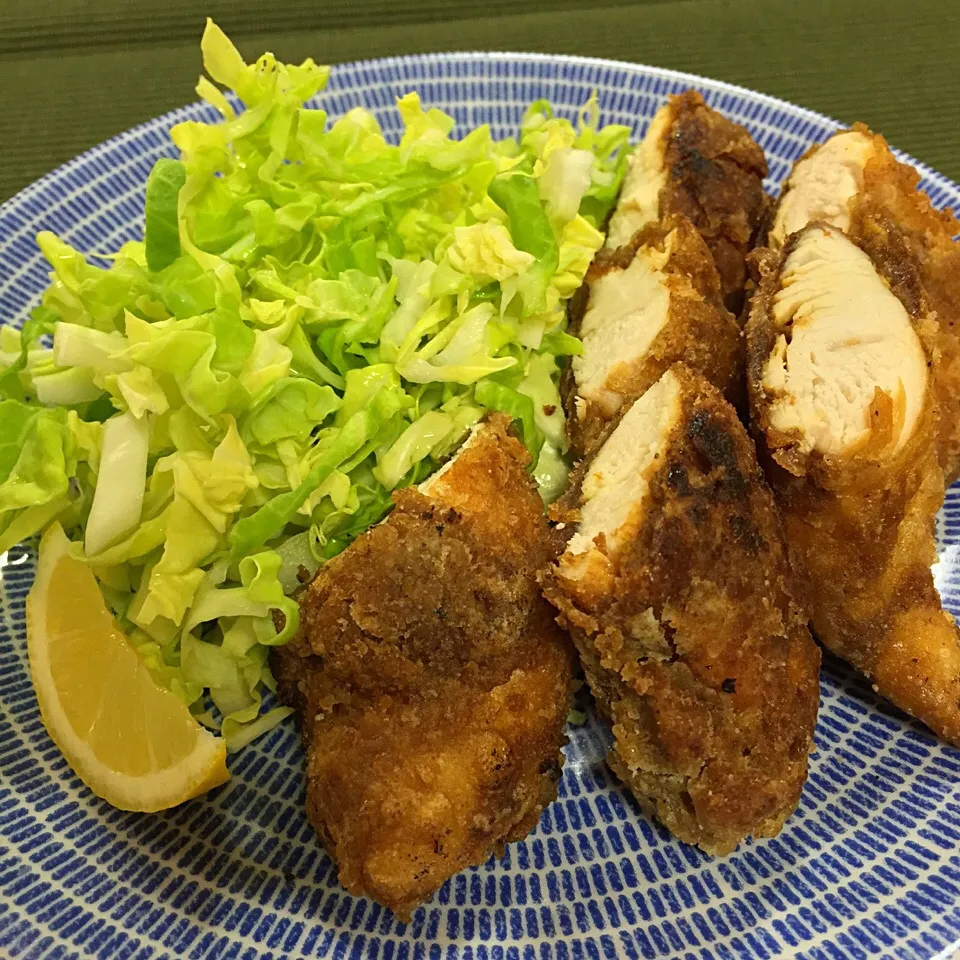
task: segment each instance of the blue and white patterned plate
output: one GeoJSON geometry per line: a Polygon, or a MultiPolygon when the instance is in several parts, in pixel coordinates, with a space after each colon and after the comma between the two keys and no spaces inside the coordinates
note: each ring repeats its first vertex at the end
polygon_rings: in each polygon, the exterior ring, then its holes
{"type": "MultiPolygon", "coordinates": [[[[946,958],[960,956],[960,755],[874,696],[866,682],[829,657],[823,669],[822,703],[810,776],[798,809],[777,839],[744,844],[732,857],[712,858],[675,840],[645,817],[604,767],[606,735],[594,720],[572,731],[560,794],[529,838],[508,848],[505,857],[456,876],[404,926],[378,905],[346,895],[303,813],[302,754],[291,722],[234,756],[232,781],[201,799],[160,815],[125,814],[99,801],[75,778],[43,729],[27,670],[23,602],[33,574],[33,552],[16,548],[4,558],[0,612],[0,957],[43,958],[374,958],[378,960],[565,960],[612,958],[946,958]]],[[[767,152],[773,189],[802,152],[835,129],[835,123],[807,111],[730,85],[650,68],[598,60],[509,54],[459,54],[391,59],[337,66],[322,100],[332,116],[361,104],[373,110],[389,134],[399,130],[393,99],[411,89],[456,117],[461,131],[487,121],[499,137],[515,133],[526,103],[545,96],[570,117],[595,88],[604,120],[629,124],[638,139],[665,95],[695,85],[712,105],[745,124],[767,152]]],[[[193,104],[107,142],[37,182],[0,208],[0,322],[19,324],[46,285],[46,270],[34,243],[37,230],[52,229],[84,251],[111,251],[142,232],[143,184],[156,158],[173,152],[166,131],[183,118],[213,118],[210,109],[193,104]]],[[[952,489],[937,527],[942,551],[937,580],[948,606],[960,615],[960,487],[952,489]]],[[[923,185],[937,205],[960,205],[960,188],[923,166],[923,185]]]]}

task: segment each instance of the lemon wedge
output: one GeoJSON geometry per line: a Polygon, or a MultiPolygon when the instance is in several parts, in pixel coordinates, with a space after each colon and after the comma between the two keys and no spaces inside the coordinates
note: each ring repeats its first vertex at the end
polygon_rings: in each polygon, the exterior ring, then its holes
{"type": "Polygon", "coordinates": [[[99,796],[120,809],[149,812],[170,808],[228,780],[225,743],[198,724],[180,699],[154,681],[148,669],[107,608],[92,571],[69,553],[70,543],[59,524],[52,525],[41,540],[36,578],[26,603],[28,653],[33,683],[45,727],[77,775],[99,796]]]}

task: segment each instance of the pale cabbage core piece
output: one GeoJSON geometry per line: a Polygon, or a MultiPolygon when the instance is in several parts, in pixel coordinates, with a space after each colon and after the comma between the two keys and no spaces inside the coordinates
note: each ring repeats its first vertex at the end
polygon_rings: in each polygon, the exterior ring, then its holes
{"type": "Polygon", "coordinates": [[[780,289],[774,299],[774,321],[781,333],[764,369],[763,386],[775,398],[770,413],[772,427],[783,432],[799,431],[802,451],[836,455],[854,452],[869,440],[871,412],[877,387],[893,399],[895,452],[911,437],[922,411],[928,376],[925,354],[905,308],[880,277],[868,256],[837,230],[815,225],[803,233],[782,267],[780,289]]]}
{"type": "Polygon", "coordinates": [[[615,410],[621,401],[616,391],[611,389],[608,380],[618,366],[641,361],[668,320],[670,297],[663,269],[670,255],[672,233],[663,252],[644,247],[640,248],[626,269],[611,270],[591,283],[589,303],[581,324],[580,335],[584,348],[582,354],[573,358],[572,364],[578,396],[615,410]]]}
{"type": "Polygon", "coordinates": [[[595,540],[602,534],[605,541],[605,552],[608,556],[635,534],[641,521],[650,476],[663,462],[662,454],[681,413],[679,382],[671,371],[667,371],[629,410],[595,457],[582,483],[580,522],[578,530],[568,543],[564,560],[564,576],[575,580],[587,572],[589,565],[576,563],[577,556],[585,558],[595,547],[595,540]]]}
{"type": "Polygon", "coordinates": [[[873,141],[863,133],[856,131],[846,131],[830,138],[810,156],[798,162],[786,184],[769,237],[769,244],[774,247],[780,247],[789,236],[813,222],[825,222],[847,233],[850,226],[850,202],[863,188],[863,170],[874,149],[873,141]]]}
{"type": "Polygon", "coordinates": [[[636,231],[659,218],[660,194],[668,179],[664,161],[667,134],[672,118],[672,108],[667,104],[656,113],[642,141],[631,157],[630,167],[624,180],[620,197],[611,219],[605,247],[616,248],[629,241],[636,231]]]}

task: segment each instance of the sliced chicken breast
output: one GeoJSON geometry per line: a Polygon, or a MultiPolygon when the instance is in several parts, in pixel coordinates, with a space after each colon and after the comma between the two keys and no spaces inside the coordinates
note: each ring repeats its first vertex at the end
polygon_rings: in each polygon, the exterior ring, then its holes
{"type": "Polygon", "coordinates": [[[612,723],[614,741],[607,761],[644,807],[683,840],[716,854],[730,853],[745,836],[774,836],[796,806],[805,777],[818,705],[819,652],[807,628],[806,616],[792,598],[791,577],[774,502],[755,459],[754,447],[734,410],[704,377],[676,364],[631,406],[595,456],[585,462],[558,515],[574,518],[565,552],[544,579],[545,592],[575,640],[593,696],[612,723]]]}
{"type": "Polygon", "coordinates": [[[769,402],[770,428],[785,436],[796,435],[799,453],[851,454],[882,442],[895,454],[912,437],[925,404],[928,379],[927,357],[905,307],[877,273],[869,257],[836,229],[817,224],[797,234],[780,271],[780,281],[771,306],[777,339],[764,367],[762,385],[769,402]],[[880,415],[877,393],[890,399],[892,418],[880,415]]]}
{"type": "Polygon", "coordinates": [[[937,400],[930,371],[937,335],[916,264],[881,219],[861,218],[860,233],[871,242],[859,248],[836,227],[815,223],[790,236],[780,252],[769,250],[757,256],[759,290],[752,302],[747,328],[749,393],[753,419],[770,461],[768,472],[783,517],[792,564],[815,631],[825,646],[871,677],[877,690],[949,741],[960,745],[960,638],[951,617],[942,610],[930,569],[935,558],[934,517],[943,499],[943,477],[937,459],[937,400]]]}
{"type": "Polygon", "coordinates": [[[643,394],[672,364],[681,360],[701,372],[736,404],[742,399],[742,330],[723,304],[718,273],[706,245],[692,224],[683,217],[673,216],[641,228],[621,249],[600,251],[586,276],[587,297],[582,319],[571,327],[583,340],[583,353],[572,360],[572,378],[567,378],[565,390],[571,446],[578,454],[594,450],[631,402],[643,394]]]}
{"type": "Polygon", "coordinates": [[[784,187],[769,234],[768,242],[771,247],[780,247],[790,235],[816,220],[848,232],[851,225],[853,200],[863,191],[865,165],[878,147],[873,138],[863,130],[843,131],[807,153],[795,165],[784,187]]]}
{"type": "Polygon", "coordinates": [[[529,457],[524,446],[508,432],[509,421],[500,414],[481,424],[451,463],[425,485],[396,492],[394,512],[322,568],[301,599],[302,621],[298,638],[274,652],[273,663],[281,698],[297,707],[307,763],[306,812],[338,867],[341,884],[354,894],[372,897],[405,919],[452,874],[485,860],[505,843],[525,837],[556,794],[562,763],[563,731],[572,689],[575,654],[540,593],[536,575],[555,555],[542,503],[527,470],[529,457]]]}
{"type": "MultiPolygon", "coordinates": [[[[675,97],[657,111],[648,128],[643,139],[633,152],[617,204],[610,220],[606,246],[614,249],[627,243],[637,231],[661,218],[661,195],[668,185],[670,172],[667,164],[666,155],[669,139],[680,108],[675,97]]],[[[698,95],[691,91],[689,95],[691,100],[698,95]]]]}
{"type": "Polygon", "coordinates": [[[720,274],[723,295],[729,309],[738,314],[742,302],[746,272],[744,258],[753,244],[768,205],[762,182],[768,171],[764,154],[745,128],[709,107],[698,92],[691,90],[672,98],[657,112],[641,144],[634,152],[620,198],[610,222],[607,246],[614,249],[627,243],[637,230],[668,215],[679,214],[688,218],[700,232],[715,259],[720,274]]]}
{"type": "Polygon", "coordinates": [[[807,153],[796,164],[785,185],[768,234],[768,246],[779,250],[791,235],[816,221],[838,228],[862,247],[877,247],[880,253],[896,249],[896,259],[913,261],[932,318],[939,324],[935,356],[935,387],[942,414],[937,451],[949,486],[960,474],[960,247],[952,240],[960,225],[949,212],[934,210],[928,198],[918,190],[919,175],[912,167],[897,161],[884,139],[861,124],[840,132],[807,153]]]}

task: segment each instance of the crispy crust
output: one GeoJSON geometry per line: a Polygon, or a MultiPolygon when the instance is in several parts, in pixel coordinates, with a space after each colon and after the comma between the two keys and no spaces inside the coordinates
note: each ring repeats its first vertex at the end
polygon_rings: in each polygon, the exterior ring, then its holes
{"type": "MultiPolygon", "coordinates": [[[[936,395],[931,387],[914,435],[892,457],[884,440],[884,419],[890,417],[891,400],[879,391],[875,409],[879,423],[876,442],[853,455],[838,457],[801,453],[794,437],[775,431],[770,424],[770,400],[762,386],[763,370],[776,337],[772,309],[783,264],[796,240],[796,234],[779,253],[760,251],[755,258],[759,289],[752,303],[747,327],[748,383],[753,421],[781,512],[801,598],[811,611],[814,631],[825,646],[872,678],[877,690],[949,741],[960,746],[960,640],[951,618],[942,609],[930,568],[935,559],[934,518],[943,500],[943,477],[937,459],[938,416],[936,395]]],[[[860,215],[854,236],[907,310],[931,363],[935,352],[936,324],[932,323],[918,266],[912,259],[902,233],[880,215],[860,215]]]]}
{"type": "Polygon", "coordinates": [[[301,600],[303,620],[299,637],[273,657],[281,698],[297,706],[307,754],[307,813],[339,868],[341,884],[353,893],[373,897],[404,918],[453,874],[483,861],[505,843],[525,836],[555,794],[562,763],[563,726],[569,705],[573,672],[572,650],[539,594],[535,572],[551,559],[550,539],[539,498],[525,469],[528,457],[524,446],[507,432],[508,420],[497,415],[427,496],[411,488],[396,493],[394,512],[322,569],[301,600]]]}
{"type": "Polygon", "coordinates": [[[670,299],[668,320],[641,361],[619,363],[608,380],[611,389],[622,397],[621,405],[613,409],[577,397],[572,373],[560,384],[568,417],[568,433],[572,450],[580,456],[597,450],[633,401],[644,394],[672,364],[681,361],[701,373],[737,406],[743,405],[743,341],[738,323],[724,306],[719,274],[704,240],[686,217],[672,216],[639,230],[628,243],[618,249],[599,251],[586,276],[584,303],[578,304],[572,331],[579,335],[580,321],[589,304],[589,288],[598,278],[613,271],[627,269],[640,248],[671,252],[664,268],[670,299]]]}
{"type": "Polygon", "coordinates": [[[669,99],[673,115],[664,158],[670,176],[660,195],[660,216],[679,214],[688,218],[701,233],[717,264],[726,306],[736,315],[740,312],[747,275],[745,257],[753,247],[770,202],[762,187],[768,170],[764,153],[745,128],[707,106],[701,95],[692,89],[669,99]]]}
{"type": "Polygon", "coordinates": [[[953,239],[960,227],[951,210],[934,210],[927,196],[918,190],[919,174],[910,166],[897,162],[883,138],[873,135],[884,147],[868,163],[864,171],[864,190],[854,205],[851,233],[858,243],[865,246],[879,225],[883,233],[906,251],[917,268],[928,308],[939,323],[935,361],[936,393],[941,413],[938,453],[948,487],[960,476],[960,248],[953,239]]]}
{"type": "MultiPolygon", "coordinates": [[[[774,836],[796,806],[805,777],[818,704],[819,651],[810,637],[805,616],[795,601],[774,500],[757,464],[752,443],[732,407],[699,375],[677,364],[673,369],[681,383],[683,412],[666,444],[665,454],[650,479],[643,524],[636,538],[609,558],[611,576],[572,584],[557,566],[545,577],[545,591],[578,647],[588,681],[600,707],[612,719],[614,739],[608,762],[644,807],[682,839],[717,854],[731,852],[746,835],[774,836]]],[[[569,520],[577,486],[555,513],[569,520]]]]}

